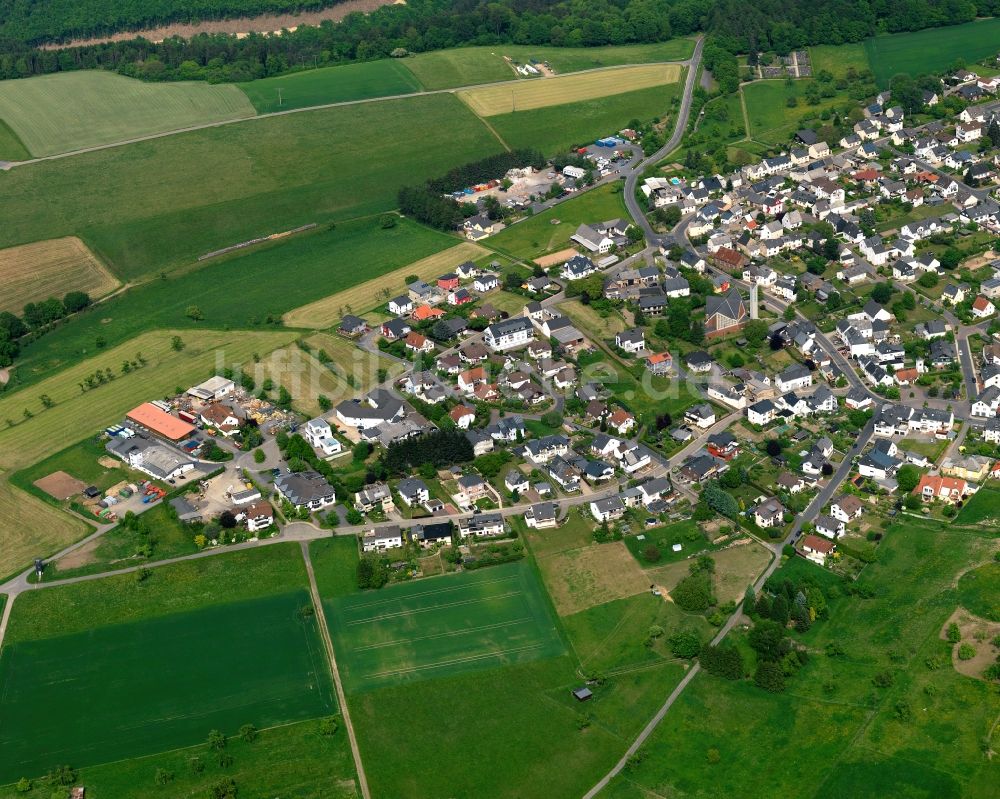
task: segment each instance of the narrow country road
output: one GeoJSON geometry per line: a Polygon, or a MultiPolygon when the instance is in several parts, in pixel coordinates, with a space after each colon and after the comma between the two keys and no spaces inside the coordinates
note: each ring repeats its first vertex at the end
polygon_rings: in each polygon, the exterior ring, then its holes
{"type": "Polygon", "coordinates": [[[699,36],[691,57],[687,63],[688,69],[685,85],[678,110],[673,133],[664,146],[636,165],[625,178],[624,198],[629,212],[634,222],[643,230],[647,242],[651,245],[656,245],[659,239],[636,197],[637,182],[645,167],[658,162],[679,146],[685,134],[690,113],[694,89],[697,84],[697,74],[701,59],[704,45],[704,38],[699,36]]]}

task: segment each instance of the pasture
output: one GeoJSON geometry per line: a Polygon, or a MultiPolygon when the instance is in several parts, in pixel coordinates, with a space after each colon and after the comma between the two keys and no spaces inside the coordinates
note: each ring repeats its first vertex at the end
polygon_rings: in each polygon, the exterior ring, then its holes
{"type": "MultiPolygon", "coordinates": [[[[29,398],[24,392],[9,393],[0,398],[0,419],[17,420],[15,426],[0,428],[0,469],[7,473],[26,467],[59,450],[65,442],[78,440],[83,432],[94,432],[120,419],[125,412],[145,400],[166,395],[180,383],[186,386],[217,369],[217,355],[227,364],[250,363],[254,352],[266,353],[289,342],[294,335],[288,332],[259,332],[185,331],[182,335],[184,350],[174,351],[171,330],[143,334],[125,344],[88,357],[39,382],[29,398]],[[135,358],[139,351],[147,361],[147,366],[82,394],[78,383],[98,369],[110,369],[117,373],[123,360],[135,358]],[[38,399],[44,393],[56,403],[46,410],[38,399]],[[22,413],[27,407],[33,415],[27,420],[22,413]]],[[[0,481],[0,576],[28,566],[33,557],[48,555],[84,535],[87,525],[29,494],[13,490],[6,478],[0,481]]]]}
{"type": "Polygon", "coordinates": [[[516,563],[470,572],[393,585],[374,593],[369,592],[325,600],[344,687],[351,693],[479,669],[526,662],[562,654],[563,645],[551,619],[540,584],[528,563],[516,563]]]}
{"type": "Polygon", "coordinates": [[[302,618],[298,611],[309,604],[308,592],[302,591],[224,604],[124,625],[103,626],[75,634],[40,640],[24,640],[5,647],[0,658],[0,681],[5,685],[0,707],[4,720],[0,738],[0,782],[10,782],[26,774],[38,777],[56,764],[68,762],[83,766],[151,754],[201,742],[211,728],[233,735],[243,723],[252,723],[261,728],[329,714],[336,710],[328,668],[313,617],[302,618]]]}
{"type": "Polygon", "coordinates": [[[597,99],[587,100],[489,117],[489,123],[511,148],[534,147],[544,154],[551,155],[577,145],[592,143],[597,138],[615,133],[633,119],[647,120],[667,118],[675,100],[679,95],[679,83],[675,82],[634,91],[627,91],[597,99]]]}
{"type": "MultiPolygon", "coordinates": [[[[428,281],[453,269],[463,262],[476,259],[488,253],[486,249],[470,242],[464,242],[419,259],[377,276],[367,272],[355,275],[359,277],[368,276],[372,278],[361,282],[352,282],[349,277],[342,281],[345,287],[333,294],[287,312],[283,318],[284,324],[293,327],[323,329],[335,326],[345,314],[363,315],[384,304],[384,291],[390,292],[388,299],[406,292],[406,276],[413,275],[428,281]]],[[[442,247],[451,239],[441,235],[438,240],[442,247]]],[[[350,270],[355,268],[353,264],[345,264],[350,270]]],[[[418,254],[420,250],[411,250],[411,254],[418,254]]],[[[400,223],[413,225],[404,220],[400,223]]]]}
{"type": "Polygon", "coordinates": [[[403,219],[392,229],[383,229],[375,218],[339,223],[333,230],[324,227],[206,261],[182,278],[150,281],[129,289],[25,347],[18,361],[22,373],[38,378],[74,358],[90,355],[99,337],[107,348],[122,343],[152,328],[266,328],[289,310],[353,285],[357,281],[396,271],[415,257],[437,252],[454,241],[449,236],[403,219]],[[193,305],[200,311],[202,319],[193,319],[188,312],[193,305]]]}
{"type": "Polygon", "coordinates": [[[0,282],[5,286],[0,301],[0,311],[8,311],[20,314],[25,304],[53,297],[62,298],[68,291],[85,291],[95,300],[118,287],[119,283],[77,237],[66,237],[0,250],[0,282]]]}
{"type": "Polygon", "coordinates": [[[477,114],[487,117],[578,102],[677,82],[683,70],[675,64],[619,67],[576,75],[570,75],[497,86],[487,86],[461,91],[457,94],[477,114]]]}
{"type": "Polygon", "coordinates": [[[546,253],[563,249],[570,245],[570,238],[581,224],[590,224],[626,216],[620,183],[600,187],[563,202],[539,214],[534,215],[508,227],[488,239],[490,246],[515,258],[529,260],[546,253]]]}
{"type": "Polygon", "coordinates": [[[502,146],[480,120],[459,100],[447,93],[255,119],[245,123],[206,129],[0,172],[0,247],[76,234],[124,281],[170,271],[218,248],[315,222],[354,218],[395,208],[398,188],[441,174],[453,166],[497,153],[502,146]],[[372,129],[380,132],[375,138],[358,135],[372,129]],[[94,193],[97,182],[105,189],[94,193]]]}
{"type": "Polygon", "coordinates": [[[0,117],[18,136],[30,153],[37,157],[72,151],[177,130],[196,125],[255,116],[254,107],[236,86],[226,84],[212,85],[203,82],[153,83],[129,78],[105,70],[81,70],[0,82],[0,117]]]}
{"type": "Polygon", "coordinates": [[[709,781],[720,795],[767,797],[782,793],[830,798],[842,796],[989,796],[996,786],[997,764],[982,755],[980,744],[989,737],[1000,709],[1000,696],[984,683],[961,676],[951,668],[947,644],[937,637],[961,598],[955,579],[967,565],[993,555],[994,540],[940,524],[908,520],[890,527],[879,547],[877,561],[865,568],[857,583],[875,590],[870,598],[851,596],[825,571],[794,559],[775,574],[780,581],[786,569],[814,573],[829,602],[829,617],[798,636],[812,655],[799,674],[790,679],[785,693],[771,695],[746,682],[733,683],[703,673],[696,678],[646,744],[644,762],[608,790],[607,797],[635,797],[649,794],[693,796],[709,781]],[[872,678],[888,671],[890,686],[878,688],[872,678]],[[719,750],[718,766],[705,757],[710,747],[719,750]]]}
{"type": "MultiPolygon", "coordinates": [[[[179,797],[207,797],[222,778],[231,777],[243,793],[252,790],[251,796],[270,797],[290,795],[300,799],[356,799],[359,795],[355,781],[353,761],[343,723],[333,737],[320,734],[320,721],[312,719],[261,730],[256,741],[247,742],[238,737],[230,738],[225,751],[234,761],[226,767],[218,766],[218,755],[205,744],[79,769],[79,783],[86,785],[88,795],[121,799],[175,799],[179,797]],[[172,773],[175,778],[167,785],[157,785],[155,777],[159,769],[172,773]],[[197,757],[207,766],[197,773],[190,762],[197,757]]],[[[14,785],[0,786],[0,799],[24,799],[14,785]]],[[[34,793],[46,796],[41,785],[35,783],[34,793]]]]}
{"type": "Polygon", "coordinates": [[[997,53],[1000,36],[1000,18],[990,18],[960,25],[925,29],[920,31],[880,36],[864,41],[864,48],[877,84],[884,89],[894,75],[902,73],[913,75],[945,71],[960,59],[970,64],[997,53]]]}
{"type": "Polygon", "coordinates": [[[562,47],[523,45],[503,45],[459,48],[421,53],[407,58],[403,62],[428,90],[451,88],[516,79],[518,75],[505,60],[505,56],[520,63],[547,62],[557,74],[622,65],[681,60],[689,58],[693,50],[693,41],[689,39],[674,39],[670,41],[650,44],[596,47],[562,47]]]}
{"type": "Polygon", "coordinates": [[[412,93],[420,90],[421,86],[412,73],[394,58],[375,61],[354,63],[309,70],[237,84],[246,95],[258,113],[263,114],[334,103],[338,103],[412,93]]]}

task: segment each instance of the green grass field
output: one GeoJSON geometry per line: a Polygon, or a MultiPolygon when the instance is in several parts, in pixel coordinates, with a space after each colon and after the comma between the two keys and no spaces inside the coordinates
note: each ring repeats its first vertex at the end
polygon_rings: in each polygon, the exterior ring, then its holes
{"type": "MultiPolygon", "coordinates": [[[[225,767],[218,765],[218,754],[203,744],[148,756],[80,769],[78,782],[86,786],[88,795],[121,799],[175,799],[179,797],[208,797],[222,778],[234,778],[242,796],[263,797],[293,796],[297,799],[354,799],[359,795],[354,778],[354,766],[343,724],[333,736],[321,735],[319,721],[308,720],[261,731],[256,741],[246,742],[237,737],[230,738],[225,753],[233,758],[233,763],[225,767]],[[173,774],[173,780],[163,786],[156,782],[156,773],[161,770],[173,774]],[[191,762],[197,758],[204,764],[204,770],[196,773],[191,762]]],[[[0,799],[23,799],[25,794],[18,792],[15,785],[0,786],[0,799]]],[[[46,787],[36,782],[31,795],[47,797],[46,787]]]]}
{"type": "Polygon", "coordinates": [[[963,574],[959,581],[958,587],[961,605],[975,615],[994,621],[1000,621],[1000,563],[992,562],[963,574]]]}
{"type": "Polygon", "coordinates": [[[347,64],[310,70],[238,84],[258,112],[262,114],[326,104],[412,93],[422,88],[413,74],[397,60],[383,60],[347,64]]]}
{"type": "Polygon", "coordinates": [[[960,59],[970,64],[997,52],[1000,33],[1000,18],[992,18],[961,25],[927,29],[920,31],[875,37],[864,42],[865,50],[877,83],[881,87],[887,87],[891,78],[897,74],[904,73],[912,75],[945,71],[960,59]]]}
{"type": "Polygon", "coordinates": [[[277,318],[289,310],[399,268],[419,258],[453,246],[455,239],[402,218],[392,229],[382,229],[376,217],[338,224],[333,230],[320,229],[299,234],[291,238],[211,260],[180,278],[148,282],[120,295],[25,347],[18,364],[37,378],[64,363],[67,357],[93,352],[95,339],[102,336],[107,346],[115,346],[153,328],[227,327],[240,328],[266,327],[267,315],[277,318]],[[187,309],[196,304],[205,317],[198,323],[187,316],[187,309]]]}
{"type": "Polygon", "coordinates": [[[1,118],[0,121],[0,160],[9,161],[16,161],[25,160],[31,157],[31,155],[18,136],[1,118]]]}
{"type": "Polygon", "coordinates": [[[121,279],[129,280],[170,270],[215,249],[309,223],[361,216],[395,207],[398,188],[441,173],[454,166],[501,150],[499,142],[459,100],[449,95],[434,95],[280,116],[189,133],[16,169],[0,175],[1,246],[78,233],[121,279]],[[378,129],[375,139],[358,133],[378,129]]]}
{"type": "Polygon", "coordinates": [[[201,82],[179,83],[147,83],[105,70],[67,72],[0,82],[0,118],[17,134],[31,155],[42,156],[77,150],[207,123],[253,116],[256,112],[245,95],[234,85],[211,85],[201,82]]]}
{"type": "Polygon", "coordinates": [[[841,45],[821,45],[810,47],[809,52],[814,75],[823,70],[828,71],[835,76],[843,76],[851,66],[858,72],[870,69],[867,52],[864,43],[853,43],[841,45]]]}
{"type": "Polygon", "coordinates": [[[313,618],[300,618],[297,611],[310,603],[305,590],[256,600],[228,603],[130,624],[97,627],[84,632],[36,641],[25,640],[4,648],[0,661],[0,682],[4,686],[0,709],[4,720],[0,737],[0,782],[10,782],[24,775],[39,776],[60,762],[84,766],[151,754],[201,742],[212,728],[232,735],[246,722],[265,728],[295,720],[331,714],[336,707],[327,665],[313,618]]]}
{"type": "Polygon", "coordinates": [[[85,633],[96,626],[133,624],[168,614],[178,614],[202,610],[210,606],[290,593],[304,588],[308,582],[298,544],[288,543],[223,554],[158,568],[144,582],[138,582],[134,574],[124,574],[62,586],[54,585],[43,590],[27,592],[18,597],[3,645],[85,633]]]}
{"type": "Polygon", "coordinates": [[[770,80],[751,83],[742,87],[745,99],[750,127],[749,134],[751,138],[768,143],[776,143],[784,141],[798,128],[803,119],[816,116],[825,108],[830,107],[841,101],[838,97],[824,99],[817,105],[807,105],[805,98],[805,89],[810,81],[800,80],[795,81],[789,86],[782,80],[770,80]],[[798,99],[798,106],[788,108],[787,101],[790,96],[798,99]]]}
{"type": "Polygon", "coordinates": [[[310,557],[313,564],[318,589],[322,597],[327,598],[343,596],[357,591],[357,583],[356,570],[359,557],[357,541],[350,537],[334,537],[310,542],[310,557]]]}
{"type": "Polygon", "coordinates": [[[975,525],[990,522],[991,526],[995,526],[1000,520],[1000,489],[983,487],[969,500],[965,504],[955,518],[955,523],[961,525],[975,525]]]}
{"type": "Polygon", "coordinates": [[[529,566],[519,563],[391,586],[376,593],[357,594],[326,600],[329,621],[346,690],[353,692],[500,665],[524,662],[562,654],[563,645],[555,628],[540,584],[529,566]]]}
{"type": "Polygon", "coordinates": [[[517,258],[530,259],[571,246],[570,238],[581,223],[589,224],[625,216],[626,212],[619,182],[590,191],[559,204],[555,207],[510,226],[487,240],[491,247],[517,258]]]}
{"type": "Polygon", "coordinates": [[[545,46],[505,45],[459,48],[421,53],[406,59],[402,63],[412,71],[427,90],[434,90],[516,79],[520,77],[504,59],[504,55],[521,63],[546,60],[557,74],[611,66],[688,59],[693,51],[693,41],[689,39],[675,39],[667,42],[651,44],[586,48],[565,48],[545,46]]]}
{"type": "Polygon", "coordinates": [[[983,560],[995,546],[991,539],[934,523],[907,520],[890,528],[878,550],[878,560],[866,568],[857,582],[875,588],[871,599],[849,596],[823,571],[797,560],[782,569],[812,570],[829,600],[829,617],[800,637],[812,657],[783,694],[769,694],[746,682],[732,682],[699,674],[645,745],[643,763],[616,780],[604,796],[620,799],[652,795],[702,797],[708,784],[716,794],[761,797],[790,794],[825,797],[934,796],[987,797],[995,789],[998,766],[983,755],[979,744],[989,736],[1000,709],[1000,696],[983,682],[962,677],[950,667],[947,644],[938,638],[943,624],[960,602],[953,580],[968,563],[983,560]],[[892,674],[892,686],[878,689],[871,679],[885,670],[892,674]],[[899,702],[912,711],[908,721],[898,717],[899,702]],[[841,647],[843,655],[825,654],[828,643],[841,647]],[[718,750],[718,763],[708,757],[709,749],[718,750]]]}
{"type": "Polygon", "coordinates": [[[595,99],[552,106],[546,108],[503,114],[489,117],[490,124],[511,148],[531,147],[539,150],[544,154],[551,155],[575,145],[590,144],[597,138],[615,133],[634,119],[647,120],[666,117],[684,82],[686,73],[683,72],[678,82],[595,99]]]}

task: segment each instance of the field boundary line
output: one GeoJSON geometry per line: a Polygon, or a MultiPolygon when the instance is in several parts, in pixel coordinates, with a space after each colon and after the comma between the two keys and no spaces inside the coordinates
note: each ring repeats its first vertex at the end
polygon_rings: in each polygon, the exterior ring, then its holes
{"type": "Polygon", "coordinates": [[[543,647],[543,642],[523,646],[499,650],[445,660],[429,664],[385,671],[366,675],[367,677],[374,678],[389,676],[396,676],[424,670],[465,663],[474,662],[504,655],[534,650],[543,647]]]}
{"type": "Polygon", "coordinates": [[[525,617],[505,622],[501,622],[483,626],[439,633],[430,635],[404,639],[398,639],[354,648],[351,652],[361,652],[368,651],[421,641],[452,637],[457,637],[473,633],[502,628],[533,621],[532,617],[525,617]]]}
{"type": "Polygon", "coordinates": [[[8,626],[9,620],[14,602],[20,593],[11,593],[6,595],[6,601],[4,605],[2,616],[0,619],[0,651],[2,651],[3,643],[8,626]]]}
{"type": "MultiPolygon", "coordinates": [[[[407,595],[407,599],[419,597],[438,595],[443,593],[463,590],[470,585],[489,585],[518,579],[516,574],[511,576],[490,579],[456,586],[436,589],[407,595]]],[[[382,599],[371,602],[361,603],[352,605],[344,610],[352,610],[373,607],[380,605],[397,603],[397,599],[391,598],[389,599],[382,599]]]]}
{"type": "Polygon", "coordinates": [[[336,658],[315,576],[314,570],[309,551],[309,541],[300,541],[300,547],[309,582],[309,589],[316,615],[321,639],[327,655],[343,720],[348,734],[358,780],[363,799],[372,799],[367,781],[357,739],[351,718],[336,658]]]}
{"type": "Polygon", "coordinates": [[[472,598],[464,600],[445,604],[396,612],[348,622],[348,626],[352,626],[413,615],[420,613],[431,612],[447,608],[455,607],[523,595],[523,591],[519,590],[493,596],[472,598]]]}
{"type": "Polygon", "coordinates": [[[472,106],[466,98],[461,95],[458,91],[453,91],[454,95],[487,129],[509,153],[512,149],[500,135],[496,129],[489,122],[486,118],[478,113],[472,106]]]}

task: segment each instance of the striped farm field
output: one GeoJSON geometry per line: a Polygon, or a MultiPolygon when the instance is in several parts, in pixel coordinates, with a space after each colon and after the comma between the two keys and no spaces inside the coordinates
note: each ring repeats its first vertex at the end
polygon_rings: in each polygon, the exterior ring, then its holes
{"type": "Polygon", "coordinates": [[[251,362],[254,353],[264,354],[288,344],[294,337],[292,332],[178,331],[184,346],[179,353],[172,348],[173,331],[153,331],[74,365],[24,391],[5,394],[0,401],[0,513],[0,577],[29,565],[33,557],[47,556],[81,537],[88,528],[80,521],[9,485],[7,475],[61,450],[66,445],[121,419],[125,412],[144,401],[168,395],[178,385],[185,386],[202,379],[217,368],[217,356],[228,366],[251,362]],[[78,383],[98,369],[108,369],[117,375],[116,379],[82,394],[78,383]],[[125,376],[119,373],[123,360],[135,358],[140,351],[148,364],[125,376]],[[46,410],[38,398],[47,394],[55,404],[46,410]],[[32,415],[25,419],[25,409],[32,415]]]}
{"type": "Polygon", "coordinates": [[[148,83],[104,71],[85,71],[52,74],[24,79],[0,81],[0,117],[17,135],[33,156],[39,157],[77,150],[185,128],[196,125],[255,116],[256,112],[248,97],[235,85],[211,85],[201,82],[179,83],[148,83]]]}
{"type": "Polygon", "coordinates": [[[0,296],[0,310],[20,313],[26,303],[40,301],[50,297],[63,297],[68,291],[85,291],[93,298],[101,297],[118,287],[120,283],[100,262],[81,240],[75,237],[65,237],[0,250],[0,283],[5,287],[0,296]]]}
{"type": "Polygon", "coordinates": [[[324,600],[342,678],[349,693],[474,670],[527,662],[560,655],[564,650],[537,576],[528,563],[522,562],[391,586],[376,593],[369,592],[324,600]]]}
{"type": "Polygon", "coordinates": [[[493,116],[594,99],[636,90],[678,82],[682,68],[676,64],[655,64],[604,69],[584,73],[496,86],[490,86],[460,91],[459,96],[480,116],[493,116]]]}
{"type": "Polygon", "coordinates": [[[325,329],[337,324],[344,314],[362,315],[382,305],[386,300],[380,296],[388,289],[393,296],[405,292],[406,276],[413,275],[425,280],[449,271],[465,261],[474,260],[488,253],[484,247],[468,242],[464,242],[442,251],[428,256],[401,268],[288,312],[283,317],[284,324],[290,327],[325,329]]]}

